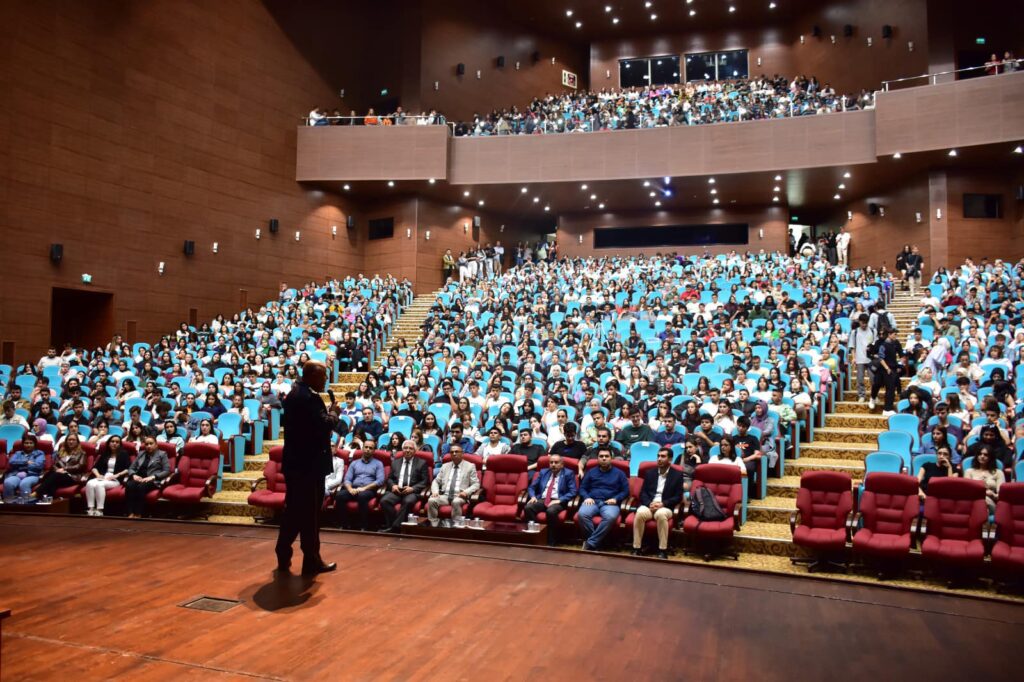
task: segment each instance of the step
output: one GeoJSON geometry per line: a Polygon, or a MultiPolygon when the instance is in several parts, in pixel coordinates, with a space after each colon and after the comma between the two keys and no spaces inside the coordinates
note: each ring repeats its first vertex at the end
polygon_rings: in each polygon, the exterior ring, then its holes
{"type": "Polygon", "coordinates": [[[262,476],[262,466],[257,470],[246,469],[240,472],[229,473],[225,473],[222,478],[223,486],[222,484],[223,491],[240,492],[245,492],[247,493],[251,491],[251,484],[262,476]]]}
{"type": "MultiPolygon", "coordinates": [[[[863,403],[856,402],[856,392],[853,392],[853,400],[842,400],[835,403],[833,414],[847,416],[868,416],[872,414],[866,401],[863,403]]],[[[826,419],[832,415],[826,415],[826,419]]]]}
{"type": "Polygon", "coordinates": [[[204,501],[204,511],[212,515],[247,517],[252,519],[261,518],[272,515],[272,511],[259,507],[251,506],[246,502],[250,491],[222,491],[215,494],[211,500],[204,501]]]}
{"type": "MultiPolygon", "coordinates": [[[[847,413],[844,411],[839,411],[825,416],[826,424],[826,428],[832,428],[843,429],[847,428],[862,429],[872,429],[875,431],[882,431],[887,429],[887,419],[878,414],[869,413],[867,409],[867,403],[862,405],[865,409],[863,413],[847,413]]],[[[816,440],[820,429],[815,431],[816,440]]]]}
{"type": "Polygon", "coordinates": [[[775,523],[749,520],[749,516],[747,523],[743,524],[735,536],[735,546],[739,551],[780,556],[797,556],[798,549],[792,542],[792,536],[788,523],[775,523]]]}
{"type": "Polygon", "coordinates": [[[778,478],[773,478],[769,477],[767,485],[768,498],[789,498],[795,500],[800,486],[800,476],[791,474],[778,478]]]}
{"type": "Polygon", "coordinates": [[[788,524],[790,516],[796,509],[795,498],[778,496],[769,496],[760,500],[748,500],[748,522],[753,521],[788,524]]]}
{"type": "Polygon", "coordinates": [[[863,463],[849,459],[833,458],[802,457],[798,460],[787,461],[786,466],[787,472],[798,476],[806,471],[834,471],[847,473],[854,477],[860,476],[863,472],[863,463]]]}
{"type": "Polygon", "coordinates": [[[849,443],[845,442],[826,442],[816,441],[812,443],[805,443],[801,445],[801,457],[797,460],[787,459],[787,466],[792,462],[799,462],[806,458],[817,458],[853,460],[862,462],[866,455],[877,450],[876,441],[864,443],[860,442],[849,443]]]}
{"type": "MultiPolygon", "coordinates": [[[[828,443],[875,443],[880,429],[876,428],[850,427],[842,427],[829,426],[815,429],[814,435],[815,439],[813,445],[828,443]]],[[[805,448],[813,444],[801,444],[801,455],[803,455],[805,448]]]]}
{"type": "Polygon", "coordinates": [[[269,458],[267,455],[260,455],[252,456],[250,455],[245,457],[244,467],[244,471],[262,472],[269,458]]]}

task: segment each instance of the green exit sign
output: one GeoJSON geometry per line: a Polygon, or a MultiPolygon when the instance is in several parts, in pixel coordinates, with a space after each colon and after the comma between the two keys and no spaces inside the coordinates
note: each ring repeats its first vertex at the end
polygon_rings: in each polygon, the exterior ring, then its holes
{"type": "Polygon", "coordinates": [[[81,276],[81,279],[83,283],[91,283],[92,281],[92,275],[87,273],[83,273],[81,276]]]}
{"type": "Polygon", "coordinates": [[[985,45],[986,43],[986,38],[982,37],[977,37],[974,42],[978,45],[985,45]]]}

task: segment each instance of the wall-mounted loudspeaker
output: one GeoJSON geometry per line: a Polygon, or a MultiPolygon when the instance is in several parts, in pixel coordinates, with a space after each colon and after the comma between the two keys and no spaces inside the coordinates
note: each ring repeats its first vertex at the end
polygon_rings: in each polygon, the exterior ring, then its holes
{"type": "Polygon", "coordinates": [[[819,25],[814,25],[811,32],[812,36],[817,38],[818,36],[819,38],[822,34],[822,30],[819,25]]]}
{"type": "Polygon", "coordinates": [[[355,228],[356,224],[354,216],[350,215],[346,219],[346,223],[347,229],[351,230],[355,228]]]}
{"type": "Polygon", "coordinates": [[[273,218],[269,220],[268,226],[270,233],[277,233],[279,228],[279,222],[277,218],[273,218]]]}
{"type": "Polygon", "coordinates": [[[887,24],[882,26],[882,38],[887,39],[892,38],[893,32],[893,27],[887,24]]]}
{"type": "Polygon", "coordinates": [[[850,37],[853,35],[854,29],[853,25],[849,24],[845,24],[843,28],[843,35],[846,37],[850,37]]]}
{"type": "Polygon", "coordinates": [[[1024,185],[1018,185],[1016,193],[1016,201],[1024,201],[1024,185]]]}
{"type": "Polygon", "coordinates": [[[878,215],[880,206],[876,203],[868,203],[869,215],[878,215]]]}
{"type": "Polygon", "coordinates": [[[456,67],[456,74],[460,76],[464,75],[465,73],[466,68],[464,63],[458,63],[456,67]]]}
{"type": "Polygon", "coordinates": [[[498,68],[504,68],[505,66],[505,57],[503,56],[498,56],[496,62],[498,68]]]}
{"type": "Polygon", "coordinates": [[[532,61],[536,63],[540,61],[541,55],[539,51],[534,51],[531,55],[532,61]]]}
{"type": "Polygon", "coordinates": [[[50,245],[50,260],[55,264],[59,264],[63,257],[63,245],[60,243],[54,243],[50,245]]]}
{"type": "Polygon", "coordinates": [[[480,216],[474,216],[473,221],[473,226],[479,228],[481,225],[481,220],[480,216]]]}
{"type": "Polygon", "coordinates": [[[185,240],[183,245],[183,249],[184,255],[189,256],[194,255],[195,246],[195,242],[191,240],[185,240]]]}

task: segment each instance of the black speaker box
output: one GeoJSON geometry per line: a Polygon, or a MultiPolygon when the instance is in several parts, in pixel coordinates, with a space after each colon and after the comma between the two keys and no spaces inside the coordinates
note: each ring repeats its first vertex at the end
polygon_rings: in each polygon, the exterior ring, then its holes
{"type": "Polygon", "coordinates": [[[892,38],[893,32],[893,27],[887,24],[882,26],[882,37],[886,39],[892,38]]]}
{"type": "Polygon", "coordinates": [[[465,74],[466,68],[464,63],[458,63],[456,67],[456,71],[457,75],[461,76],[465,74]]]}
{"type": "Polygon", "coordinates": [[[473,226],[479,228],[481,225],[481,220],[480,216],[474,216],[473,221],[473,226]]]}
{"type": "Polygon", "coordinates": [[[813,37],[819,37],[822,35],[822,31],[819,25],[813,25],[811,33],[813,37]]]}
{"type": "Polygon", "coordinates": [[[537,62],[540,60],[541,56],[539,51],[535,51],[531,54],[531,58],[533,62],[537,62]]]}
{"type": "Polygon", "coordinates": [[[854,29],[853,25],[849,24],[845,24],[843,28],[843,35],[846,37],[850,37],[853,35],[854,29]]]}
{"type": "Polygon", "coordinates": [[[504,68],[505,66],[505,57],[503,56],[498,56],[496,61],[498,69],[499,68],[504,68]]]}
{"type": "Polygon", "coordinates": [[[269,220],[268,226],[270,233],[277,233],[279,228],[279,222],[277,218],[273,218],[269,220]]]}
{"type": "Polygon", "coordinates": [[[347,229],[351,230],[355,228],[356,224],[354,216],[349,215],[346,219],[346,223],[347,229]]]}
{"type": "Polygon", "coordinates": [[[183,251],[186,256],[190,256],[194,254],[195,246],[195,242],[191,240],[184,240],[183,251]]]}
{"type": "Polygon", "coordinates": [[[63,257],[63,245],[59,243],[53,243],[50,247],[50,252],[49,256],[51,261],[55,264],[59,264],[63,257]]]}
{"type": "Polygon", "coordinates": [[[876,203],[868,203],[869,215],[879,215],[879,205],[876,203]]]}

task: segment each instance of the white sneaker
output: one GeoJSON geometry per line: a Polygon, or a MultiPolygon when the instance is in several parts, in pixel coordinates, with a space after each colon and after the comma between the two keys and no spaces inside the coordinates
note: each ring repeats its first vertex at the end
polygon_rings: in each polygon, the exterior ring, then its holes
{"type": "Polygon", "coordinates": [[[891,410],[883,410],[882,415],[883,417],[887,417],[892,416],[896,414],[895,411],[891,410]]]}
{"type": "Polygon", "coordinates": [[[874,410],[876,406],[875,401],[872,397],[869,401],[869,409],[874,410]]]}
{"type": "Polygon", "coordinates": [[[104,510],[100,509],[97,509],[94,515],[98,517],[103,517],[104,515],[104,510]]]}
{"type": "Polygon", "coordinates": [[[857,400],[857,401],[859,404],[863,404],[865,401],[865,397],[863,396],[859,396],[857,400]]]}

